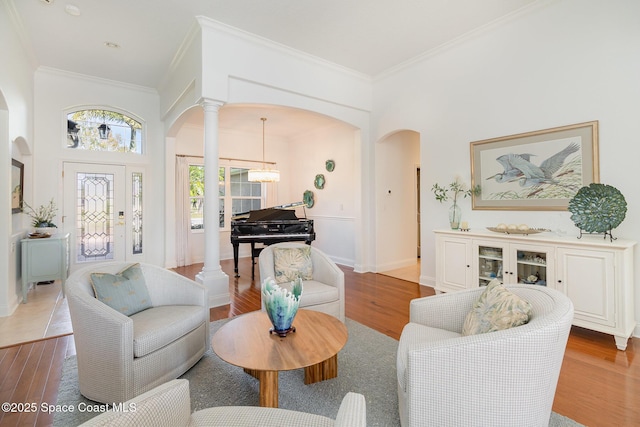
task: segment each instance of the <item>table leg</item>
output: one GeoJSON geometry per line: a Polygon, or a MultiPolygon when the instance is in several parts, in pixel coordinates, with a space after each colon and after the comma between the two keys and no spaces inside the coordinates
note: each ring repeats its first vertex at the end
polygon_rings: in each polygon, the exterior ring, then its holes
{"type": "Polygon", "coordinates": [[[278,408],[278,371],[261,371],[259,380],[260,384],[260,391],[259,404],[263,407],[271,407],[278,408]]]}
{"type": "Polygon", "coordinates": [[[324,361],[314,365],[304,368],[304,384],[306,385],[317,382],[337,377],[338,366],[337,359],[337,354],[332,357],[324,361]]]}
{"type": "Polygon", "coordinates": [[[262,407],[271,407],[278,408],[278,371],[264,371],[248,369],[245,368],[244,371],[259,380],[259,405],[262,407]]]}

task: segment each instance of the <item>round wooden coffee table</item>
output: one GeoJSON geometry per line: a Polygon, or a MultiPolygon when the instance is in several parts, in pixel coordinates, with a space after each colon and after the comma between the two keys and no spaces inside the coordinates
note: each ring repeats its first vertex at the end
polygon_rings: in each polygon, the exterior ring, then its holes
{"type": "Polygon", "coordinates": [[[259,406],[278,407],[278,372],[304,368],[304,383],[308,384],[337,377],[337,354],[347,341],[348,333],[345,325],[335,317],[320,312],[300,309],[294,319],[293,325],[297,330],[283,338],[268,332],[272,325],[265,312],[258,311],[238,316],[221,327],[212,337],[212,346],[215,353],[223,360],[233,365],[241,367],[249,374],[257,378],[260,384],[259,406]]]}

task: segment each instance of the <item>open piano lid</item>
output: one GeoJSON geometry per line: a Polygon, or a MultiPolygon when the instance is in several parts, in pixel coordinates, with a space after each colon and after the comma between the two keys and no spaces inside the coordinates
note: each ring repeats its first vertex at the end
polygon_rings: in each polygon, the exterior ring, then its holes
{"type": "MultiPolygon", "coordinates": [[[[299,206],[305,206],[304,202],[295,202],[293,203],[256,210],[240,213],[232,217],[232,221],[241,220],[245,220],[248,222],[266,221],[289,220],[299,220],[295,213],[294,209],[299,206]]],[[[306,210],[305,212],[305,218],[306,216],[306,210]]]]}

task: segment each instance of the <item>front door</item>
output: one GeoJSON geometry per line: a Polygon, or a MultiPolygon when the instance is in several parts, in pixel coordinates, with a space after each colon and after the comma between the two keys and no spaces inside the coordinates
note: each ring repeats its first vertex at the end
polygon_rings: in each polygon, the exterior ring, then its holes
{"type": "Polygon", "coordinates": [[[64,231],[70,233],[70,268],[72,272],[78,267],[93,262],[116,261],[125,261],[127,257],[125,251],[126,228],[125,183],[125,166],[64,162],[64,214],[63,221],[64,231]]]}

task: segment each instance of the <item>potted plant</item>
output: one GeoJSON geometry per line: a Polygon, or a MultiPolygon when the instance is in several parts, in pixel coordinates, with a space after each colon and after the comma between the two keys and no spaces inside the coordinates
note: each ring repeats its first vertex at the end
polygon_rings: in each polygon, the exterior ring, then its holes
{"type": "Polygon", "coordinates": [[[461,217],[461,210],[457,202],[459,196],[463,196],[465,198],[472,195],[476,195],[480,193],[480,186],[478,185],[472,188],[469,187],[460,181],[458,176],[454,181],[447,186],[441,186],[437,183],[433,184],[432,191],[437,201],[442,202],[450,200],[453,200],[453,204],[449,211],[449,220],[451,228],[455,230],[459,229],[461,217]]]}
{"type": "Polygon", "coordinates": [[[32,220],[32,226],[36,228],[36,233],[45,233],[52,234],[58,226],[53,221],[57,212],[57,207],[52,197],[47,205],[42,205],[36,209],[32,208],[26,201],[23,201],[24,211],[32,220]]]}

